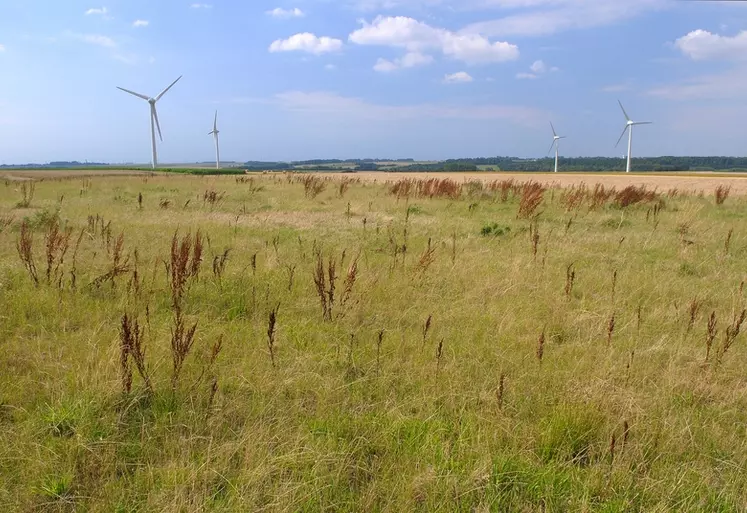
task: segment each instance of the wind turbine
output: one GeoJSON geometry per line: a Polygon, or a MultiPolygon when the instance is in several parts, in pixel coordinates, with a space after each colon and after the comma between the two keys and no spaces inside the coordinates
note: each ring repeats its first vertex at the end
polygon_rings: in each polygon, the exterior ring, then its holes
{"type": "Polygon", "coordinates": [[[215,140],[216,152],[216,169],[220,169],[220,162],[219,141],[218,136],[219,132],[217,128],[217,109],[215,114],[213,130],[207,134],[209,135],[213,135],[215,140]]]}
{"type": "Polygon", "coordinates": [[[558,173],[558,164],[559,144],[559,140],[567,137],[565,136],[558,136],[551,121],[550,123],[553,134],[553,141],[548,152],[548,156],[553,148],[554,145],[555,149],[555,163],[554,172],[558,173]]]}
{"type": "Polygon", "coordinates": [[[180,76],[165,89],[155,97],[150,97],[146,95],[134,92],[117,86],[117,88],[123,91],[145,100],[150,104],[151,139],[152,147],[152,168],[155,169],[158,163],[157,158],[157,152],[155,132],[156,128],[158,129],[158,134],[161,141],[163,141],[155,103],[162,98],[168,90],[180,80],[183,76],[180,76]]]}
{"type": "Polygon", "coordinates": [[[622,133],[615,146],[617,147],[625,134],[626,131],[628,131],[629,138],[628,139],[628,144],[627,161],[626,172],[630,172],[631,168],[632,135],[633,130],[633,126],[640,125],[651,124],[653,123],[648,121],[642,122],[636,122],[632,121],[626,112],[621,102],[618,100],[621,109],[626,119],[626,125],[622,133]]]}

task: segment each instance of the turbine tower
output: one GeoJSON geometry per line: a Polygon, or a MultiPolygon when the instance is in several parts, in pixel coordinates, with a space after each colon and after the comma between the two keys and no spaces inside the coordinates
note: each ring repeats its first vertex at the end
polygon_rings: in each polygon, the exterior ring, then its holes
{"type": "Polygon", "coordinates": [[[628,131],[628,142],[627,161],[626,172],[631,172],[631,162],[632,142],[632,138],[633,126],[640,125],[651,124],[653,123],[648,121],[642,122],[635,122],[631,120],[624,108],[621,102],[618,100],[621,109],[626,119],[626,124],[624,129],[622,133],[615,146],[617,147],[625,134],[626,131],[628,131]]]}
{"type": "Polygon", "coordinates": [[[158,163],[157,156],[157,152],[155,132],[156,128],[157,128],[160,140],[163,141],[156,108],[157,101],[161,99],[169,89],[179,81],[183,77],[181,76],[155,97],[150,97],[146,95],[134,92],[117,86],[117,88],[123,91],[145,100],[150,104],[151,143],[152,145],[152,169],[156,168],[158,163]]]}
{"type": "Polygon", "coordinates": [[[216,149],[216,169],[220,169],[220,162],[219,141],[218,136],[219,132],[217,128],[217,109],[215,114],[213,130],[207,134],[215,136],[214,137],[216,149]]]}
{"type": "Polygon", "coordinates": [[[548,156],[553,148],[554,145],[555,149],[555,163],[554,172],[557,173],[558,171],[558,166],[559,144],[559,140],[567,137],[565,136],[558,136],[551,121],[550,124],[553,134],[553,141],[548,152],[548,156]]]}

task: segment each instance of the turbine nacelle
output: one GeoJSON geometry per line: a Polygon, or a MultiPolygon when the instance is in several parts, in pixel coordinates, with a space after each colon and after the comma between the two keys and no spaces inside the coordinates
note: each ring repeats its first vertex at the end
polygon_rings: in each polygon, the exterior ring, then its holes
{"type": "Polygon", "coordinates": [[[618,103],[623,113],[626,120],[625,126],[615,146],[616,148],[627,132],[628,134],[628,148],[627,159],[626,172],[630,172],[631,168],[632,140],[632,134],[634,126],[638,125],[653,124],[649,121],[640,122],[636,122],[631,119],[625,110],[621,102],[618,99],[618,103]]]}
{"type": "Polygon", "coordinates": [[[550,124],[553,135],[553,140],[551,145],[548,151],[548,156],[555,147],[555,173],[558,169],[558,163],[559,141],[562,139],[566,138],[566,136],[559,136],[556,132],[551,121],[550,124]]]}
{"type": "Polygon", "coordinates": [[[216,169],[220,169],[220,158],[219,143],[219,139],[218,135],[220,132],[217,127],[217,111],[216,109],[214,120],[213,130],[207,134],[215,136],[214,137],[216,149],[216,169]]]}
{"type": "Polygon", "coordinates": [[[120,87],[117,88],[132,95],[147,101],[150,106],[151,129],[152,151],[152,168],[155,168],[157,164],[157,153],[155,137],[155,131],[158,130],[159,139],[163,141],[161,130],[156,108],[156,104],[182,77],[181,75],[155,97],[152,97],[142,94],[120,87]]]}

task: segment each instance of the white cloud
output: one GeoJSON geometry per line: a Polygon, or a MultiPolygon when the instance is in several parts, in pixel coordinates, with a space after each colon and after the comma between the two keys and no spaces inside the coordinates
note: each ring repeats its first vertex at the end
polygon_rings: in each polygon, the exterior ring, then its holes
{"type": "Polygon", "coordinates": [[[0,53],[4,52],[6,51],[6,47],[2,44],[0,44],[0,53]]]}
{"type": "Polygon", "coordinates": [[[538,60],[533,62],[529,68],[531,72],[523,72],[517,73],[516,78],[519,79],[536,79],[540,77],[548,72],[553,72],[558,71],[558,67],[548,67],[542,60],[538,60]]]}
{"type": "Polygon", "coordinates": [[[356,118],[385,120],[398,119],[453,119],[484,120],[505,119],[521,125],[536,127],[545,122],[548,114],[541,110],[523,106],[487,104],[479,105],[448,105],[432,104],[398,105],[374,104],[360,98],[343,96],[330,92],[310,92],[292,91],[275,95],[272,102],[289,111],[312,114],[332,114],[356,118]]]}
{"type": "Polygon", "coordinates": [[[325,67],[325,69],[329,71],[333,71],[337,69],[337,66],[333,64],[326,64],[325,67]]]}
{"type": "Polygon", "coordinates": [[[657,86],[647,91],[647,95],[673,100],[694,100],[698,99],[717,100],[741,100],[745,99],[744,92],[747,87],[747,31],[743,31],[734,36],[723,36],[703,30],[695,30],[676,40],[673,46],[687,57],[695,61],[723,60],[732,61],[732,69],[717,73],[704,74],[679,81],[657,86]]]}
{"type": "Polygon", "coordinates": [[[196,9],[208,9],[212,8],[212,4],[196,3],[192,3],[189,8],[196,9]]]}
{"type": "Polygon", "coordinates": [[[432,56],[423,54],[419,52],[409,52],[402,57],[395,59],[392,61],[385,59],[379,58],[374,66],[374,70],[380,72],[391,72],[398,69],[415,67],[430,64],[434,60],[432,56]]]}
{"type": "Polygon", "coordinates": [[[433,27],[409,17],[400,16],[392,17],[377,16],[372,23],[363,22],[363,27],[350,34],[349,41],[361,45],[387,46],[407,49],[410,53],[432,49],[439,50],[446,56],[471,64],[509,61],[518,58],[520,52],[516,46],[505,42],[491,42],[486,38],[477,34],[458,34],[442,28],[433,27]]]}
{"type": "Polygon", "coordinates": [[[142,20],[138,19],[133,22],[133,27],[137,28],[142,27],[146,27],[149,25],[149,21],[147,20],[142,20]]]}
{"type": "Polygon", "coordinates": [[[543,73],[547,71],[547,67],[543,61],[541,60],[537,60],[530,66],[530,70],[534,73],[539,74],[543,73]]]}
{"type": "Polygon", "coordinates": [[[743,60],[747,59],[747,31],[743,31],[733,37],[723,36],[699,29],[691,32],[675,41],[674,46],[692,60],[714,60],[718,59],[731,60],[743,60]]]}
{"type": "Polygon", "coordinates": [[[444,76],[443,82],[448,84],[453,83],[468,83],[473,81],[473,77],[467,73],[463,71],[457,72],[452,74],[448,74],[444,76]]]}
{"type": "Polygon", "coordinates": [[[266,14],[279,19],[299,18],[304,17],[305,13],[301,9],[297,8],[289,9],[284,9],[279,7],[265,12],[266,14]]]}
{"type": "Polygon", "coordinates": [[[105,6],[100,8],[92,8],[88,9],[85,13],[85,15],[99,15],[104,16],[108,14],[108,10],[105,6]]]}
{"type": "Polygon", "coordinates": [[[590,28],[613,24],[632,18],[648,11],[664,8],[669,4],[669,0],[468,0],[467,3],[474,7],[516,8],[524,11],[493,20],[474,23],[460,32],[481,34],[485,36],[508,36],[512,35],[531,36],[548,35],[568,30],[590,28]]]}
{"type": "Polygon", "coordinates": [[[108,48],[113,48],[117,47],[116,42],[110,37],[98,34],[83,34],[70,32],[68,31],[66,35],[76,40],[84,43],[103,47],[108,48]]]}
{"type": "Polygon", "coordinates": [[[273,52],[301,51],[317,55],[325,53],[340,51],[343,44],[341,40],[324,36],[320,37],[308,32],[296,34],[285,40],[276,40],[270,46],[268,51],[273,52]]]}

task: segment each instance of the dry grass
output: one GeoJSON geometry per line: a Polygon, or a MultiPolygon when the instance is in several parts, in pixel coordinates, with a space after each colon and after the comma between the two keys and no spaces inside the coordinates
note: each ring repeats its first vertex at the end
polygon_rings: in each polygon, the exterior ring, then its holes
{"type": "Polygon", "coordinates": [[[744,382],[745,333],[743,197],[736,191],[722,204],[689,193],[688,184],[630,189],[615,183],[564,188],[532,176],[536,185],[505,175],[478,183],[448,174],[409,182],[338,181],[314,175],[307,195],[306,176],[271,174],[234,178],[162,177],[77,180],[37,182],[31,209],[17,210],[18,191],[0,187],[0,219],[10,219],[0,236],[0,502],[13,511],[743,511],[747,438],[739,427],[747,422],[744,382]],[[205,191],[231,191],[212,203],[205,191]]]}

